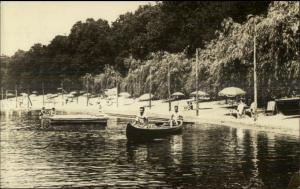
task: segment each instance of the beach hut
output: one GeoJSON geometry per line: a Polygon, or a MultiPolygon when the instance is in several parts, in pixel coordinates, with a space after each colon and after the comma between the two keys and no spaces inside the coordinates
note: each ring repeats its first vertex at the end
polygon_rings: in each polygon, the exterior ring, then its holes
{"type": "Polygon", "coordinates": [[[122,97],[127,98],[128,98],[132,96],[128,93],[126,92],[122,92],[118,95],[122,97]]]}
{"type": "Polygon", "coordinates": [[[225,88],[218,93],[219,96],[234,97],[238,96],[242,96],[246,94],[247,93],[243,90],[239,88],[235,87],[229,87],[225,88]]]}
{"type": "Polygon", "coordinates": [[[142,95],[139,97],[140,102],[141,101],[146,101],[150,100],[150,95],[151,96],[151,101],[152,100],[154,96],[153,94],[149,95],[151,94],[150,93],[146,93],[142,95]]]}

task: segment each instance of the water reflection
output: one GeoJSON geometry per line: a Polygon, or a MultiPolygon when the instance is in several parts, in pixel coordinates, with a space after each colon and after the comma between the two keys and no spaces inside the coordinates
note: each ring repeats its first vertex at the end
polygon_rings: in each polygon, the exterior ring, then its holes
{"type": "Polygon", "coordinates": [[[240,188],[248,184],[251,178],[260,179],[264,184],[264,188],[286,188],[289,180],[293,173],[299,169],[299,163],[300,151],[298,147],[300,143],[298,139],[292,137],[212,125],[197,125],[186,128],[182,134],[143,143],[128,143],[125,134],[126,121],[121,121],[114,119],[110,120],[106,130],[93,130],[81,132],[53,131],[36,130],[39,122],[23,116],[7,116],[1,118],[1,187],[37,187],[49,188],[66,186],[71,187],[95,186],[125,188],[173,187],[192,188],[240,188]]]}

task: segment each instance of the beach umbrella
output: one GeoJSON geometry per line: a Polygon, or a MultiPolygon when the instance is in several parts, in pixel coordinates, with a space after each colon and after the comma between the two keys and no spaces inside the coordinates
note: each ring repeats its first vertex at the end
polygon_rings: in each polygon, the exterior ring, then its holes
{"type": "MultiPolygon", "coordinates": [[[[198,97],[199,96],[209,96],[209,94],[203,91],[198,91],[198,97]]],[[[190,96],[196,96],[197,92],[197,91],[195,91],[191,93],[190,96]]]]}
{"type": "Polygon", "coordinates": [[[27,93],[20,93],[21,96],[27,96],[27,93]]]}
{"type": "Polygon", "coordinates": [[[92,94],[90,93],[87,93],[83,94],[83,96],[87,96],[92,94]]]}
{"type": "Polygon", "coordinates": [[[37,94],[39,92],[35,91],[32,91],[32,94],[37,94]]]}
{"type": "Polygon", "coordinates": [[[51,95],[51,98],[59,97],[57,96],[60,94],[55,94],[51,95]]]}
{"type": "Polygon", "coordinates": [[[171,95],[172,96],[176,97],[185,96],[182,92],[181,92],[176,92],[171,95]]]}
{"type": "Polygon", "coordinates": [[[66,97],[71,98],[75,96],[72,94],[67,94],[66,97]]]}
{"type": "Polygon", "coordinates": [[[77,91],[73,91],[68,94],[77,94],[77,91]]]}
{"type": "Polygon", "coordinates": [[[15,95],[11,93],[7,93],[6,95],[7,97],[11,97],[15,96],[15,95]]]}
{"type": "Polygon", "coordinates": [[[234,97],[241,95],[245,95],[246,93],[245,91],[239,88],[235,87],[228,87],[226,88],[225,88],[218,93],[219,96],[234,97]]]}
{"type": "Polygon", "coordinates": [[[119,96],[127,98],[131,97],[131,95],[129,93],[125,92],[121,92],[119,95],[119,96]]]}
{"type": "MultiPolygon", "coordinates": [[[[139,100],[144,101],[150,100],[150,93],[148,93],[141,95],[139,98],[139,100]]],[[[153,99],[154,95],[152,93],[151,95],[151,99],[153,99]]]]}

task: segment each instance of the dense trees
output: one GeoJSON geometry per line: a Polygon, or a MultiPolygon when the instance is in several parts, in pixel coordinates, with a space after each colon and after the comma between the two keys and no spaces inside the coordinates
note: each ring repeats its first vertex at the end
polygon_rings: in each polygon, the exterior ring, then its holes
{"type": "Polygon", "coordinates": [[[12,88],[16,85],[24,89],[30,86],[32,90],[40,90],[43,81],[48,91],[53,91],[63,83],[70,90],[84,88],[83,76],[87,73],[93,74],[94,91],[99,91],[119,84],[121,90],[125,90],[137,96],[142,93],[147,92],[149,83],[149,70],[151,66],[153,77],[153,92],[160,97],[166,97],[167,67],[169,63],[171,70],[172,89],[189,93],[195,89],[195,49],[200,47],[199,63],[199,70],[200,88],[213,94],[220,88],[233,85],[244,88],[251,94],[253,86],[252,78],[253,74],[253,20],[247,20],[247,15],[254,14],[257,21],[257,37],[258,67],[260,94],[265,97],[269,95],[288,95],[294,90],[298,90],[296,84],[299,80],[299,45],[299,8],[297,2],[265,2],[197,2],[160,2],[155,5],[142,6],[133,13],[125,13],[110,25],[107,21],[100,19],[88,19],[84,22],[80,21],[74,24],[68,36],[57,35],[48,46],[36,44],[27,52],[21,51],[16,52],[12,57],[1,57],[1,87],[12,88]]]}
{"type": "MultiPolygon", "coordinates": [[[[300,92],[298,83],[300,82],[299,63],[299,31],[299,2],[273,2],[269,7],[268,12],[266,16],[256,16],[257,56],[257,66],[259,94],[260,101],[273,97],[290,96],[294,90],[300,92]]],[[[253,94],[253,48],[254,26],[253,19],[240,23],[235,22],[232,18],[223,19],[220,30],[215,31],[217,37],[211,40],[200,50],[198,72],[200,81],[199,88],[212,94],[217,94],[217,91],[225,87],[232,86],[240,87],[246,90],[250,96],[253,94]]],[[[167,97],[166,82],[167,75],[166,70],[167,63],[171,63],[172,83],[172,89],[189,93],[195,90],[195,58],[189,58],[185,53],[176,53],[172,54],[164,53],[156,53],[147,60],[140,62],[140,67],[134,69],[130,69],[128,76],[124,79],[124,84],[132,86],[136,84],[129,79],[145,74],[138,71],[143,67],[151,67],[155,70],[153,87],[156,94],[162,97],[167,97]],[[177,73],[172,70],[178,70],[177,73]]],[[[144,75],[142,83],[147,83],[147,77],[144,75]]],[[[137,60],[131,60],[133,65],[137,65],[137,60]]]]}

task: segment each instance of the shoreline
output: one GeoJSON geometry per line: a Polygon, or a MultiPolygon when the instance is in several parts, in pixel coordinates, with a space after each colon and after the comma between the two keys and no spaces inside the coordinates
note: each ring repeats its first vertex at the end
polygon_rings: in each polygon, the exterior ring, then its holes
{"type": "MultiPolygon", "coordinates": [[[[238,119],[228,115],[229,110],[226,104],[222,101],[203,102],[199,103],[199,116],[196,116],[195,110],[185,110],[186,102],[188,99],[172,102],[171,106],[178,105],[181,113],[183,115],[185,122],[191,122],[197,124],[210,124],[238,128],[249,129],[259,131],[271,132],[281,134],[285,134],[300,137],[300,120],[299,116],[285,116],[281,114],[266,116],[264,114],[260,114],[256,122],[251,118],[247,117],[238,119]]],[[[132,99],[125,99],[119,98],[119,105],[117,106],[115,101],[111,104],[107,103],[107,100],[103,99],[100,100],[102,108],[100,113],[97,101],[100,99],[94,98],[89,99],[89,106],[86,105],[86,97],[81,96],[79,99],[67,104],[62,103],[61,97],[54,98],[54,103],[46,103],[45,107],[50,108],[55,107],[58,111],[62,111],[71,114],[87,114],[96,115],[102,113],[110,115],[108,116],[129,118],[136,115],[140,106],[146,107],[146,114],[153,119],[167,119],[171,116],[168,110],[168,103],[166,103],[161,100],[152,101],[152,108],[148,108],[149,101],[139,101],[132,99]]],[[[16,106],[16,98],[12,98],[6,101],[1,99],[1,115],[6,111],[11,112],[29,112],[26,103],[21,107],[16,106]]],[[[32,101],[33,105],[30,109],[30,111],[39,111],[43,105],[42,96],[38,96],[32,97],[32,101]]]]}
{"type": "MultiPolygon", "coordinates": [[[[248,123],[243,122],[245,121],[235,120],[228,120],[217,118],[213,119],[209,118],[199,117],[193,116],[195,117],[189,116],[191,117],[186,117],[184,118],[184,122],[192,123],[195,124],[199,125],[204,124],[209,124],[213,125],[231,127],[231,128],[246,129],[265,132],[271,132],[277,134],[281,134],[295,136],[295,137],[300,136],[300,126],[293,129],[287,128],[282,128],[281,126],[277,125],[265,125],[258,122],[248,123]]],[[[118,112],[118,114],[111,112],[104,112],[110,116],[117,117],[123,116],[122,118],[131,118],[136,115],[134,114],[129,114],[118,112]]],[[[168,116],[161,114],[155,114],[150,113],[148,116],[153,119],[168,119],[168,116]]]]}

